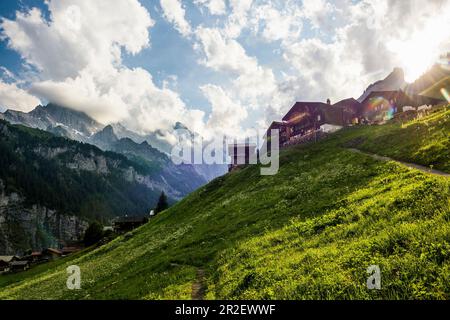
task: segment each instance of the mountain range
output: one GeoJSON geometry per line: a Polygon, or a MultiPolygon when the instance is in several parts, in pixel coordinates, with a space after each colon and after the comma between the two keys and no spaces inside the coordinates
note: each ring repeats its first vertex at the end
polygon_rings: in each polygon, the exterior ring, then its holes
{"type": "MultiPolygon", "coordinates": [[[[18,124],[47,131],[59,136],[86,143],[92,144],[104,150],[113,150],[116,142],[122,139],[129,139],[127,144],[141,144],[145,142],[153,148],[152,152],[147,154],[146,161],[154,161],[153,157],[159,161],[163,158],[169,167],[173,168],[169,162],[171,162],[167,155],[171,153],[172,146],[163,138],[171,132],[165,132],[161,130],[144,135],[139,134],[128,129],[120,123],[117,123],[105,126],[99,123],[84,113],[51,103],[45,106],[38,106],[30,112],[26,113],[20,111],[8,110],[0,114],[0,119],[3,119],[13,124],[18,124]]],[[[189,173],[204,179],[205,183],[227,172],[227,168],[225,165],[214,165],[208,166],[198,165],[194,165],[192,171],[189,167],[189,173]]],[[[175,123],[172,130],[175,130],[181,127],[187,129],[182,123],[175,123]]],[[[198,178],[194,176],[194,180],[198,178]]]]}
{"type": "MultiPolygon", "coordinates": [[[[146,215],[155,205],[160,194],[163,190],[173,204],[212,179],[226,172],[226,166],[175,165],[166,153],[153,147],[148,141],[151,137],[145,137],[131,131],[119,124],[104,126],[83,113],[50,103],[46,106],[39,106],[28,113],[10,110],[0,114],[0,167],[0,253],[19,253],[29,249],[41,249],[50,245],[57,245],[62,241],[66,243],[81,238],[88,221],[99,220],[106,224],[114,217],[127,214],[146,215]]],[[[156,139],[158,134],[151,136],[156,139]]]]}

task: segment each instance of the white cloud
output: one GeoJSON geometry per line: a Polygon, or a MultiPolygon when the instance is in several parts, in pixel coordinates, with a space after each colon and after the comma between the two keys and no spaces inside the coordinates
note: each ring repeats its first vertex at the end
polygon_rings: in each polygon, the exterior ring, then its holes
{"type": "Polygon", "coordinates": [[[149,35],[148,30],[154,23],[146,9],[136,0],[124,0],[116,1],[112,7],[110,0],[104,0],[93,1],[87,0],[64,0],[56,1],[52,0],[47,2],[51,15],[51,22],[45,21],[40,10],[35,7],[27,12],[17,12],[15,21],[6,19],[2,22],[3,36],[7,38],[9,47],[19,52],[26,61],[40,70],[42,77],[58,80],[76,76],[79,71],[87,67],[100,70],[121,63],[121,48],[132,54],[136,54],[149,45],[149,35]]]}
{"type": "Polygon", "coordinates": [[[332,14],[334,10],[334,6],[330,4],[327,0],[303,0],[302,15],[310,21],[312,26],[317,29],[323,27],[328,24],[331,18],[331,14],[332,14]]]}
{"type": "Polygon", "coordinates": [[[198,38],[205,57],[201,62],[205,65],[217,71],[227,72],[234,75],[242,73],[249,69],[254,69],[258,63],[255,58],[248,57],[245,51],[242,47],[236,40],[227,38],[221,34],[220,30],[211,28],[203,28],[201,27],[197,29],[196,34],[198,38]]]}
{"type": "Polygon", "coordinates": [[[282,8],[278,8],[272,3],[270,3],[259,6],[253,11],[252,15],[251,24],[256,25],[256,29],[261,29],[261,36],[268,41],[274,41],[281,40],[285,41],[297,39],[302,31],[303,21],[300,16],[301,12],[297,3],[292,4],[289,0],[282,4],[282,8]]]}
{"type": "Polygon", "coordinates": [[[0,108],[4,110],[9,109],[17,110],[25,112],[29,112],[41,103],[39,99],[29,94],[29,93],[13,84],[4,83],[4,82],[0,80],[0,108]]]}
{"type": "Polygon", "coordinates": [[[201,87],[202,92],[212,105],[212,113],[208,120],[207,125],[210,128],[216,131],[233,135],[238,135],[241,130],[241,122],[248,116],[246,109],[231,99],[221,87],[213,85],[206,85],[201,87]]]}
{"type": "Polygon", "coordinates": [[[301,97],[306,100],[315,100],[324,102],[328,97],[334,101],[346,97],[350,97],[358,93],[362,93],[366,81],[362,80],[364,76],[363,69],[360,62],[359,57],[356,52],[347,52],[345,44],[340,42],[327,44],[317,39],[309,39],[294,43],[284,50],[284,59],[292,64],[293,68],[297,71],[294,76],[285,76],[286,85],[290,83],[290,87],[293,95],[301,97]]]}
{"type": "Polygon", "coordinates": [[[199,28],[196,33],[199,42],[198,46],[205,57],[201,62],[206,66],[229,77],[229,82],[220,86],[212,85],[202,87],[203,92],[213,106],[211,118],[208,124],[220,125],[220,119],[229,119],[238,121],[233,126],[230,121],[222,121],[227,126],[222,126],[223,131],[228,126],[227,133],[242,134],[246,130],[240,125],[251,109],[252,116],[256,117],[266,114],[273,115],[273,109],[279,110],[281,104],[291,103],[283,93],[279,91],[277,81],[271,69],[260,65],[255,57],[250,57],[240,43],[235,39],[227,37],[226,33],[222,34],[219,29],[205,28],[199,28]],[[236,114],[234,117],[221,109],[227,110],[234,109],[236,114]],[[213,95],[217,95],[219,99],[214,99],[213,95]],[[242,108],[242,112],[237,112],[238,108],[242,108]],[[224,101],[220,104],[220,99],[224,101]],[[233,108],[228,107],[231,104],[233,108]]]}
{"type": "Polygon", "coordinates": [[[185,10],[179,0],[161,0],[160,2],[164,13],[165,18],[171,23],[174,24],[175,28],[185,37],[190,35],[192,31],[189,23],[185,17],[185,10]]]}
{"type": "Polygon", "coordinates": [[[224,32],[228,36],[226,37],[236,38],[240,35],[242,30],[248,27],[249,19],[248,14],[253,4],[253,0],[228,0],[231,8],[231,13],[228,18],[224,32]]]}
{"type": "Polygon", "coordinates": [[[31,93],[45,100],[55,102],[86,113],[102,123],[121,121],[136,131],[145,132],[171,128],[176,121],[186,120],[198,127],[204,115],[201,111],[187,109],[177,93],[166,87],[158,88],[149,72],[141,68],[129,69],[122,64],[122,50],[135,55],[150,45],[148,29],[155,25],[149,13],[137,0],[117,0],[112,6],[110,0],[50,0],[46,2],[52,17],[46,22],[39,9],[32,9],[26,12],[18,12],[15,20],[4,20],[1,25],[3,29],[3,37],[7,39],[9,47],[19,52],[28,64],[38,68],[40,79],[31,83],[30,88],[31,93]]]}
{"type": "Polygon", "coordinates": [[[214,15],[222,15],[226,13],[226,4],[225,0],[194,0],[194,3],[201,6],[208,8],[209,12],[214,15]]]}

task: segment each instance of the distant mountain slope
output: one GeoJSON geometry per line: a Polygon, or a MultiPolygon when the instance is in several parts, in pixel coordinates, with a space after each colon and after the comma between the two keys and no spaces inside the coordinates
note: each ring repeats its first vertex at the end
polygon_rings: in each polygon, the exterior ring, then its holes
{"type": "Polygon", "coordinates": [[[444,78],[438,82],[431,86],[426,88],[422,93],[421,91],[421,95],[438,99],[446,99],[446,100],[450,99],[450,76],[445,78],[444,78]],[[442,91],[445,90],[446,94],[442,91]]]}
{"type": "MultiPolygon", "coordinates": [[[[418,79],[413,83],[406,86],[405,92],[413,94],[420,94],[425,91],[431,88],[439,82],[446,78],[450,77],[450,71],[449,67],[445,68],[440,64],[436,64],[426,72],[418,79]]],[[[432,97],[442,99],[442,96],[436,97],[432,97]]]]}
{"type": "MultiPolygon", "coordinates": [[[[174,125],[172,132],[164,132],[160,130],[153,133],[142,136],[127,129],[123,126],[119,124],[113,124],[112,127],[115,133],[118,138],[129,138],[138,143],[146,142],[154,148],[167,155],[171,154],[173,146],[166,141],[167,135],[175,133],[173,132],[180,129],[185,130],[189,134],[193,134],[186,126],[179,122],[174,125]]],[[[212,165],[200,164],[202,165],[196,164],[188,168],[193,168],[195,173],[207,181],[211,181],[217,177],[225,174],[228,170],[227,164],[216,164],[212,165]]]]}
{"type": "Polygon", "coordinates": [[[403,89],[407,84],[405,80],[404,71],[400,68],[395,68],[392,73],[388,75],[385,79],[377,82],[369,86],[365,91],[362,96],[357,99],[359,102],[363,102],[372,92],[379,91],[392,91],[396,90],[403,89]]]}
{"type": "Polygon", "coordinates": [[[99,147],[104,150],[108,150],[110,146],[117,142],[119,140],[114,131],[113,127],[109,125],[102,129],[104,130],[99,131],[92,136],[90,140],[93,144],[99,147]]]}
{"type": "MultiPolygon", "coordinates": [[[[17,111],[8,110],[4,113],[0,113],[0,118],[8,121],[14,124],[21,124],[33,128],[45,130],[59,136],[95,145],[104,150],[111,150],[111,145],[120,139],[127,138],[139,144],[145,141],[156,149],[151,155],[161,159],[162,154],[171,154],[172,147],[166,140],[166,136],[172,132],[157,131],[146,135],[141,135],[130,130],[120,124],[114,124],[105,126],[97,122],[85,114],[51,103],[46,106],[39,106],[29,113],[25,113],[17,111]]],[[[193,165],[194,170],[189,169],[185,173],[190,175],[184,178],[193,180],[192,186],[186,193],[182,193],[177,197],[181,197],[194,190],[198,186],[197,181],[204,180],[202,184],[226,173],[227,169],[227,165],[193,165]]],[[[180,128],[188,129],[180,123],[175,123],[173,130],[180,128]]],[[[164,157],[167,162],[167,167],[173,168],[168,157],[164,157]]],[[[152,157],[147,157],[146,161],[153,161],[152,157]]]]}
{"type": "Polygon", "coordinates": [[[450,295],[448,280],[450,276],[449,208],[450,184],[448,179],[429,175],[392,162],[377,161],[368,156],[348,151],[346,145],[359,137],[363,143],[370,137],[370,144],[365,146],[395,157],[424,151],[428,156],[422,164],[439,164],[443,169],[450,160],[448,156],[440,157],[441,149],[428,146],[442,141],[441,130],[448,133],[449,111],[442,111],[418,122],[406,123],[412,128],[405,131],[401,124],[346,129],[318,143],[292,147],[281,152],[280,171],[276,176],[261,176],[258,166],[250,166],[217,179],[192,194],[139,229],[89,253],[25,274],[0,277],[0,299],[190,299],[197,271],[204,270],[207,299],[448,299],[450,295]],[[78,265],[82,272],[82,290],[68,291],[64,285],[67,278],[66,267],[70,265],[78,265]],[[367,270],[370,265],[379,265],[382,275],[382,290],[368,290],[366,286],[368,277],[367,270]],[[386,140],[394,135],[408,142],[403,149],[394,144],[384,146],[386,140]],[[424,136],[410,136],[415,129],[424,136]]]}
{"type": "Polygon", "coordinates": [[[3,118],[13,124],[21,124],[33,128],[37,128],[43,130],[50,130],[61,129],[67,136],[69,138],[76,140],[85,142],[96,132],[102,129],[104,126],[97,122],[85,114],[50,103],[46,106],[39,106],[30,112],[26,113],[12,110],[8,110],[3,114],[3,118]]]}
{"type": "Polygon", "coordinates": [[[163,182],[177,190],[179,194],[173,194],[176,199],[179,199],[207,183],[208,180],[198,173],[193,165],[175,165],[169,157],[151,146],[145,141],[139,144],[128,138],[123,138],[109,145],[108,150],[110,150],[124,155],[135,162],[140,163],[152,169],[153,175],[157,181],[163,182]]]}
{"type": "MultiPolygon", "coordinates": [[[[383,80],[377,82],[369,86],[358,100],[360,102],[364,101],[372,92],[381,91],[389,91],[402,90],[408,94],[413,95],[423,95],[427,96],[427,90],[433,90],[433,86],[438,86],[438,82],[445,81],[446,78],[450,77],[450,69],[444,67],[440,64],[435,64],[413,83],[407,83],[404,78],[404,73],[401,68],[397,68],[383,80]]],[[[428,93],[428,96],[438,99],[443,99],[442,95],[437,92],[436,87],[433,93],[428,93]]]]}

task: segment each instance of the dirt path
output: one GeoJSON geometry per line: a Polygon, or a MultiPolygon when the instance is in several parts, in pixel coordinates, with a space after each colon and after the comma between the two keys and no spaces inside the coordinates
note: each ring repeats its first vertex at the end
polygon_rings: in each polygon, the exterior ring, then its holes
{"type": "Polygon", "coordinates": [[[192,285],[192,291],[191,296],[192,300],[203,300],[206,291],[205,284],[205,271],[202,269],[197,269],[197,273],[196,280],[192,285]]]}
{"type": "Polygon", "coordinates": [[[358,149],[352,148],[347,149],[353,152],[362,154],[367,155],[377,160],[384,161],[393,161],[401,164],[410,168],[419,170],[425,173],[440,176],[446,177],[450,177],[450,174],[437,170],[432,169],[428,167],[416,164],[399,161],[391,158],[370,153],[362,151],[358,149]]]}

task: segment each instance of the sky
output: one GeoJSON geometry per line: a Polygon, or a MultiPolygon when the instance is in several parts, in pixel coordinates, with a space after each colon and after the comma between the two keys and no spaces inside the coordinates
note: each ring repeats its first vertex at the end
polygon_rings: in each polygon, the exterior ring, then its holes
{"type": "Polygon", "coordinates": [[[387,76],[396,67],[404,68],[407,82],[418,78],[441,54],[450,50],[450,0],[234,0],[22,0],[0,2],[0,110],[13,109],[28,112],[38,105],[53,102],[84,112],[104,124],[120,122],[140,134],[169,129],[178,121],[205,136],[223,134],[241,136],[256,128],[265,128],[274,120],[279,120],[296,101],[326,101],[329,97],[333,102],[350,97],[358,98],[368,85],[387,76]]]}

